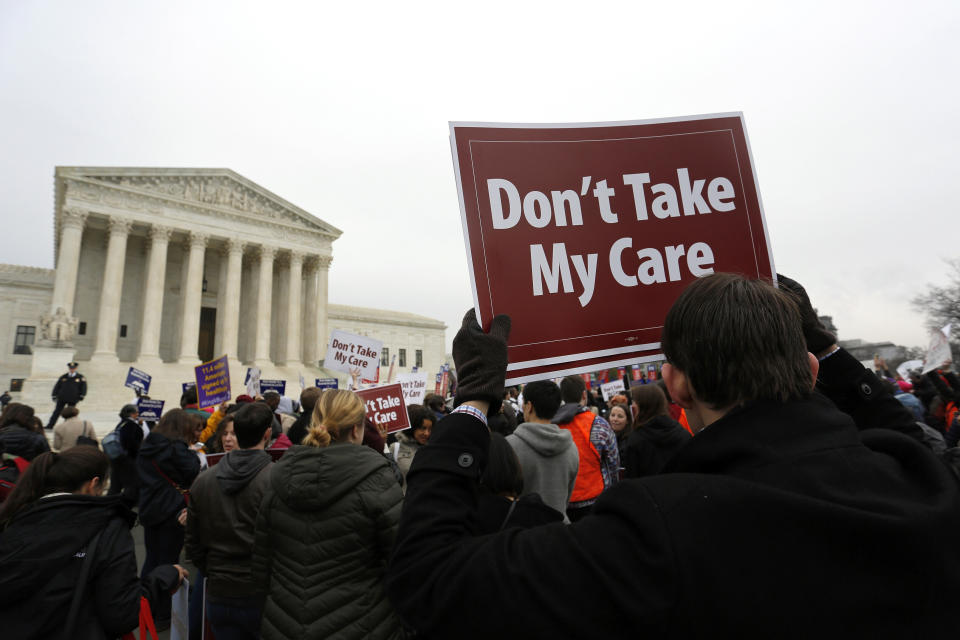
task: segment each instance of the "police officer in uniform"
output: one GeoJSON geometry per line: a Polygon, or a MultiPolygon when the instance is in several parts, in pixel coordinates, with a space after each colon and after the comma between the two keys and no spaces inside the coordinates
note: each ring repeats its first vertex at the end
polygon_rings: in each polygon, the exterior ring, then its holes
{"type": "Polygon", "coordinates": [[[61,375],[52,391],[52,400],[57,404],[45,429],[52,429],[60,416],[61,412],[65,406],[74,406],[86,396],[87,386],[84,376],[77,372],[78,362],[69,362],[68,367],[68,373],[61,375]]]}

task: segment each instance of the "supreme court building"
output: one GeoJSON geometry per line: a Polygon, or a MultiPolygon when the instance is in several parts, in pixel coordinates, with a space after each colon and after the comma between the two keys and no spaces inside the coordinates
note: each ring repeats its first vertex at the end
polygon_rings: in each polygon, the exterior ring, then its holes
{"type": "Polygon", "coordinates": [[[445,325],[440,321],[408,313],[327,304],[328,279],[333,257],[332,245],[342,231],[228,169],[57,167],[55,175],[55,270],[0,264],[0,384],[12,389],[14,397],[43,411],[50,405],[50,390],[68,361],[77,360],[88,381],[88,396],[81,408],[116,411],[133,393],[122,385],[130,365],[153,375],[150,395],[176,405],[183,383],[192,379],[194,365],[225,354],[230,358],[233,395],[242,394],[245,366],[260,366],[263,378],[287,379],[287,396],[298,397],[301,374],[312,384],[314,377],[346,377],[320,368],[331,328],[382,339],[388,354],[401,354],[398,372],[418,369],[435,373],[444,361],[445,325]]]}

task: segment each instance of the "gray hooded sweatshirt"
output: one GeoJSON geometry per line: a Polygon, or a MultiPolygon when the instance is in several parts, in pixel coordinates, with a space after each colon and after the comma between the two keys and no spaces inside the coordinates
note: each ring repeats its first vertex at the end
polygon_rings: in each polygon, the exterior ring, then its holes
{"type": "Polygon", "coordinates": [[[554,424],[528,423],[520,424],[515,431],[506,438],[513,448],[519,460],[522,469],[524,485],[523,494],[538,493],[545,504],[564,514],[577,477],[579,462],[579,455],[570,433],[554,424]]]}

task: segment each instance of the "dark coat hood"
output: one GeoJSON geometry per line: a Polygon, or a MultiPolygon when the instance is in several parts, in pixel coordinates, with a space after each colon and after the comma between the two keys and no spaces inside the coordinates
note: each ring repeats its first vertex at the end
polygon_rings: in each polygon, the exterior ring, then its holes
{"type": "Polygon", "coordinates": [[[271,474],[271,487],[278,497],[291,508],[302,511],[312,511],[321,510],[355,489],[362,480],[375,473],[386,464],[385,458],[365,446],[335,443],[325,448],[298,445],[292,446],[276,465],[271,474]]]}
{"type": "Polygon", "coordinates": [[[267,465],[271,463],[271,455],[260,449],[242,449],[229,452],[214,468],[218,483],[225,495],[232,495],[238,493],[267,465]]]}

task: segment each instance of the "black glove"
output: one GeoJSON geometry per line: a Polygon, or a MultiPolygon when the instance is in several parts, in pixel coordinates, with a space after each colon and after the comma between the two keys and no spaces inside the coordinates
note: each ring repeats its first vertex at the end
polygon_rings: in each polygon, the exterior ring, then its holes
{"type": "Polygon", "coordinates": [[[832,345],[836,343],[836,336],[829,332],[819,319],[811,304],[804,287],[794,280],[778,273],[777,278],[778,286],[794,298],[800,310],[803,334],[809,351],[815,355],[817,355],[832,345]]]}
{"type": "Polygon", "coordinates": [[[498,315],[493,318],[489,333],[484,333],[477,321],[474,309],[470,309],[464,317],[463,322],[453,341],[453,353],[457,374],[458,382],[456,390],[455,405],[471,400],[482,400],[490,403],[488,415],[497,414],[502,403],[507,362],[507,341],[512,323],[508,315],[498,315]]]}

